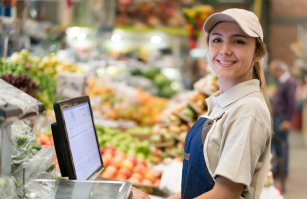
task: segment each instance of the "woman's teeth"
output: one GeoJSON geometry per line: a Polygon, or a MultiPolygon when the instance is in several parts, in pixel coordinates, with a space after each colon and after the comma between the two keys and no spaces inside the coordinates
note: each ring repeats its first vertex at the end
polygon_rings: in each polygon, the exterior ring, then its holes
{"type": "Polygon", "coordinates": [[[237,61],[231,62],[226,62],[219,60],[218,60],[221,64],[230,65],[235,63],[237,61]]]}

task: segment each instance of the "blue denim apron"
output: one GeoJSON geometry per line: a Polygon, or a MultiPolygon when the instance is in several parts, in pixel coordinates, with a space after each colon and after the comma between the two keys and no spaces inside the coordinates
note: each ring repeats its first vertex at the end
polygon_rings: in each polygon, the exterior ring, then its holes
{"type": "MultiPolygon", "coordinates": [[[[209,171],[205,162],[204,153],[204,143],[207,135],[213,123],[214,119],[212,120],[206,119],[208,118],[201,117],[192,127],[189,132],[186,138],[185,143],[184,152],[185,150],[184,157],[182,175],[181,198],[185,199],[189,199],[197,197],[213,189],[215,183],[209,171]]],[[[220,119],[224,115],[220,115],[216,120],[220,119]]]]}

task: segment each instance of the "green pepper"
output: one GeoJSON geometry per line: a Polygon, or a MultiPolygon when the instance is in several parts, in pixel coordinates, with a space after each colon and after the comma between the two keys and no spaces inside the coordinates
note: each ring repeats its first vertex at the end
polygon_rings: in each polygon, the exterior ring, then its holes
{"type": "Polygon", "coordinates": [[[18,135],[15,137],[17,144],[18,148],[19,147],[23,145],[28,142],[29,138],[28,136],[24,135],[18,135]]]}
{"type": "Polygon", "coordinates": [[[33,142],[31,142],[31,144],[32,148],[37,150],[38,151],[42,148],[40,144],[33,142]]]}
{"type": "Polygon", "coordinates": [[[52,163],[46,171],[46,172],[50,172],[54,170],[56,166],[55,163],[52,163]]]}

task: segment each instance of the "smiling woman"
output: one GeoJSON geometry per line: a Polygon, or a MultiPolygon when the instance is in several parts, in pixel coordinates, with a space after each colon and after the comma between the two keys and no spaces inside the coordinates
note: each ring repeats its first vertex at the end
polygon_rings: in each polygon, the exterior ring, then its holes
{"type": "MultiPolygon", "coordinates": [[[[197,121],[190,130],[186,138],[185,142],[181,192],[169,198],[183,198],[188,199],[192,198],[207,199],[258,199],[265,183],[270,161],[270,146],[272,131],[270,106],[265,93],[265,81],[260,61],[265,54],[266,50],[263,40],[263,32],[257,17],[254,13],[240,9],[229,9],[210,16],[204,24],[204,30],[208,33],[209,61],[211,67],[218,77],[220,90],[207,98],[208,112],[197,121]]],[[[134,198],[148,198],[144,193],[134,189],[134,198]]]]}
{"type": "Polygon", "coordinates": [[[212,68],[219,78],[219,83],[222,83],[221,93],[223,93],[230,88],[239,83],[249,80],[253,79],[252,71],[254,62],[258,62],[261,57],[254,57],[255,48],[256,44],[256,38],[250,37],[245,33],[242,30],[238,24],[234,22],[219,22],[211,31],[209,37],[209,61],[212,68]]]}

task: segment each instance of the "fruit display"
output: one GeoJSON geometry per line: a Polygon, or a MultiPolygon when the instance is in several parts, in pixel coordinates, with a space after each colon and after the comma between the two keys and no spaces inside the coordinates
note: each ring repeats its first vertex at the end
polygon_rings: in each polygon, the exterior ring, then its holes
{"type": "Polygon", "coordinates": [[[218,80],[217,76],[213,74],[209,74],[197,81],[193,86],[194,90],[195,90],[207,96],[210,96],[219,90],[218,80]]]}
{"type": "Polygon", "coordinates": [[[63,63],[58,61],[54,53],[51,53],[48,57],[30,56],[28,50],[23,49],[21,52],[14,52],[9,58],[0,58],[0,75],[10,74],[14,76],[25,75],[29,76],[38,86],[39,84],[40,91],[35,91],[35,97],[45,105],[45,110],[52,109],[53,102],[56,101],[55,95],[56,91],[56,77],[57,73],[65,71],[70,72],[83,72],[80,68],[70,63],[63,63]]]}
{"type": "Polygon", "coordinates": [[[114,120],[121,119],[127,119],[132,120],[136,122],[141,125],[146,125],[150,126],[156,123],[159,116],[166,107],[168,102],[166,99],[153,96],[148,92],[143,91],[142,89],[130,87],[126,85],[122,88],[121,85],[112,87],[108,86],[100,85],[96,80],[90,80],[89,83],[89,88],[88,95],[92,98],[99,98],[100,102],[98,106],[93,106],[93,110],[100,113],[106,118],[114,120]],[[128,94],[131,97],[127,97],[128,94]]]}
{"type": "MultiPolygon", "coordinates": [[[[96,128],[98,139],[99,145],[103,148],[111,147],[128,155],[132,155],[135,156],[138,161],[149,161],[149,154],[150,156],[149,149],[150,144],[149,140],[145,140],[141,141],[137,138],[132,137],[131,134],[133,131],[134,133],[133,129],[129,130],[129,129],[126,131],[130,133],[126,133],[125,133],[118,129],[114,129],[106,128],[102,126],[96,126],[96,128]]],[[[141,128],[143,127],[138,127],[141,128]]]]}
{"type": "Polygon", "coordinates": [[[167,98],[169,98],[176,94],[176,91],[171,88],[171,80],[168,79],[165,75],[161,73],[161,69],[156,67],[150,67],[146,70],[136,69],[131,74],[143,76],[153,81],[154,85],[158,87],[159,89],[159,96],[167,98]]]}
{"type": "Polygon", "coordinates": [[[137,2],[129,0],[122,0],[118,2],[117,11],[118,14],[116,20],[116,25],[126,26],[145,27],[164,27],[179,28],[183,26],[185,22],[184,18],[180,12],[180,8],[182,8],[183,4],[181,1],[170,0],[166,1],[158,1],[154,2],[150,1],[143,1],[137,2]]]}
{"type": "Polygon", "coordinates": [[[197,38],[200,36],[201,32],[203,29],[203,24],[210,15],[213,14],[214,10],[212,6],[208,5],[198,5],[198,6],[190,8],[184,8],[183,11],[184,15],[186,18],[188,22],[186,26],[187,30],[188,30],[188,34],[190,42],[190,47],[191,49],[196,47],[197,42],[197,38]]]}
{"type": "Polygon", "coordinates": [[[112,146],[108,146],[103,150],[102,155],[103,160],[105,168],[105,170],[101,173],[101,177],[106,179],[127,180],[135,184],[151,185],[158,186],[160,185],[161,177],[161,172],[155,172],[152,168],[148,167],[145,161],[141,160],[138,161],[134,155],[126,155],[123,151],[117,150],[112,146]]]}
{"type": "Polygon", "coordinates": [[[152,135],[150,139],[152,144],[150,150],[151,148],[151,162],[155,164],[163,163],[166,164],[170,163],[171,158],[175,158],[182,159],[184,154],[184,145],[185,139],[190,129],[199,117],[207,113],[207,109],[205,99],[209,97],[209,93],[217,91],[218,87],[214,76],[209,75],[202,79],[202,85],[211,85],[209,86],[205,86],[205,90],[200,90],[205,92],[200,92],[196,90],[187,92],[185,100],[174,103],[170,102],[171,105],[164,111],[160,118],[159,123],[154,126],[152,131],[152,135]]]}

